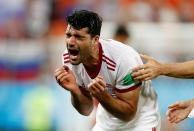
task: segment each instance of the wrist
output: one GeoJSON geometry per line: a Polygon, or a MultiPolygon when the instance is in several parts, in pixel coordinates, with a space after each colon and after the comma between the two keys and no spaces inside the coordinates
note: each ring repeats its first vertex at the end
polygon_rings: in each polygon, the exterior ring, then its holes
{"type": "Polygon", "coordinates": [[[168,74],[168,69],[169,71],[167,64],[165,63],[160,63],[160,68],[159,69],[160,75],[164,75],[168,74]]]}
{"type": "Polygon", "coordinates": [[[76,84],[75,83],[74,87],[70,92],[73,94],[79,94],[81,92],[78,85],[76,84]]]}
{"type": "Polygon", "coordinates": [[[97,96],[95,98],[101,103],[102,101],[102,103],[109,98],[110,95],[105,91],[103,92],[97,96]]]}

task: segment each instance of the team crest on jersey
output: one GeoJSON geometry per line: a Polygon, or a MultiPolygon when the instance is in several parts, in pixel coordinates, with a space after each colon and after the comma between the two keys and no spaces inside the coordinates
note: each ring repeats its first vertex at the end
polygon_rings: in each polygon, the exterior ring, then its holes
{"type": "Polygon", "coordinates": [[[132,77],[131,78],[131,74],[134,72],[131,72],[131,73],[125,76],[123,80],[123,85],[129,85],[133,83],[134,83],[134,81],[132,77]]]}

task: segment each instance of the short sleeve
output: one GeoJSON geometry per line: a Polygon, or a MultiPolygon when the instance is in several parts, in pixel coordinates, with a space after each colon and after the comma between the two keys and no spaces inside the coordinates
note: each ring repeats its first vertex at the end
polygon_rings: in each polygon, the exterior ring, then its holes
{"type": "Polygon", "coordinates": [[[120,93],[122,93],[126,92],[131,91],[137,88],[141,85],[141,82],[137,81],[134,80],[131,75],[132,75],[132,69],[137,66],[142,65],[142,62],[140,57],[137,52],[136,53],[133,49],[132,52],[122,53],[122,54],[119,59],[118,71],[117,74],[116,81],[116,85],[115,90],[120,93]]]}

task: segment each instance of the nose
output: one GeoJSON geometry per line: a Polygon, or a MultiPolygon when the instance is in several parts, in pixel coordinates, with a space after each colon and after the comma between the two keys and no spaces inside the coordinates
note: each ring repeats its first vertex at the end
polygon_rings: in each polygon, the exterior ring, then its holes
{"type": "Polygon", "coordinates": [[[70,48],[75,46],[76,44],[75,37],[74,36],[70,36],[72,37],[68,38],[67,42],[69,47],[70,47],[70,48]]]}

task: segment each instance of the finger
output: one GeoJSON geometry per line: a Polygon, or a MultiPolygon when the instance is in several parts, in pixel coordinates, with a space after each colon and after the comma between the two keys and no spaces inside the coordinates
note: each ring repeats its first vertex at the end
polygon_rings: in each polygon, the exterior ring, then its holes
{"type": "Polygon", "coordinates": [[[103,76],[97,76],[97,78],[101,79],[102,80],[103,80],[103,76]]]}
{"type": "Polygon", "coordinates": [[[173,122],[176,118],[176,117],[173,112],[170,111],[168,117],[169,122],[173,123],[173,122]]]}
{"type": "Polygon", "coordinates": [[[171,110],[169,110],[166,112],[166,115],[169,119],[171,116],[171,110]]]}
{"type": "Polygon", "coordinates": [[[57,77],[61,74],[65,72],[61,70],[60,70],[56,72],[55,73],[55,77],[57,81],[57,77]]]}
{"type": "Polygon", "coordinates": [[[150,77],[150,74],[145,74],[134,78],[134,80],[136,80],[143,81],[149,77],[150,77]]]}
{"type": "Polygon", "coordinates": [[[94,86],[94,80],[88,85],[88,89],[91,91],[96,91],[95,87],[94,86]]]}
{"type": "Polygon", "coordinates": [[[170,120],[171,123],[175,123],[175,122],[177,119],[176,115],[175,117],[174,115],[170,120]]]}
{"type": "Polygon", "coordinates": [[[143,75],[150,74],[151,71],[148,69],[144,69],[146,70],[141,70],[132,74],[132,77],[135,78],[143,75]]]}
{"type": "Polygon", "coordinates": [[[92,85],[88,87],[91,94],[94,96],[100,92],[100,90],[93,85],[92,85]]]}
{"type": "Polygon", "coordinates": [[[155,77],[150,76],[146,78],[141,81],[145,81],[153,79],[155,77]]]}
{"type": "Polygon", "coordinates": [[[176,102],[168,106],[168,108],[174,108],[179,106],[179,102],[176,102]]]}
{"type": "Polygon", "coordinates": [[[102,81],[102,80],[97,79],[93,81],[95,82],[92,84],[96,87],[94,88],[98,88],[100,92],[103,92],[105,87],[103,82],[102,81]]]}
{"type": "Polygon", "coordinates": [[[170,121],[174,123],[176,122],[179,117],[180,119],[180,112],[177,112],[177,110],[171,110],[172,114],[171,112],[171,117],[170,121]]]}
{"type": "Polygon", "coordinates": [[[132,69],[133,72],[137,72],[138,71],[146,68],[146,66],[145,65],[141,65],[132,69]]]}
{"type": "Polygon", "coordinates": [[[154,58],[146,55],[140,54],[140,57],[145,60],[148,61],[153,59],[154,58]]]}
{"type": "Polygon", "coordinates": [[[142,74],[143,70],[139,70],[138,72],[133,72],[131,76],[134,78],[142,75],[143,73],[142,74]]]}
{"type": "Polygon", "coordinates": [[[177,119],[173,122],[177,124],[178,123],[184,119],[177,118],[177,119]]]}
{"type": "Polygon", "coordinates": [[[63,69],[67,71],[69,71],[70,70],[68,66],[64,65],[63,64],[63,69]]]}
{"type": "Polygon", "coordinates": [[[67,74],[63,72],[55,78],[57,79],[55,80],[60,81],[61,78],[67,74]]]}
{"type": "Polygon", "coordinates": [[[64,69],[63,68],[63,67],[59,68],[54,71],[57,72],[64,69]]]}
{"type": "Polygon", "coordinates": [[[168,121],[171,122],[172,117],[171,116],[167,116],[168,121]]]}
{"type": "Polygon", "coordinates": [[[67,78],[69,77],[67,75],[63,75],[59,80],[60,84],[61,83],[67,78]]]}
{"type": "Polygon", "coordinates": [[[143,81],[152,80],[150,79],[156,78],[152,75],[151,74],[150,72],[149,74],[148,74],[145,76],[144,77],[142,80],[143,81]]]}
{"type": "Polygon", "coordinates": [[[174,115],[174,111],[176,110],[171,109],[167,111],[166,114],[168,117],[172,118],[174,115]]]}
{"type": "Polygon", "coordinates": [[[100,79],[104,77],[102,77],[98,78],[97,76],[96,81],[96,82],[100,84],[104,90],[105,86],[106,88],[106,83],[102,80],[104,79],[100,79]]]}

